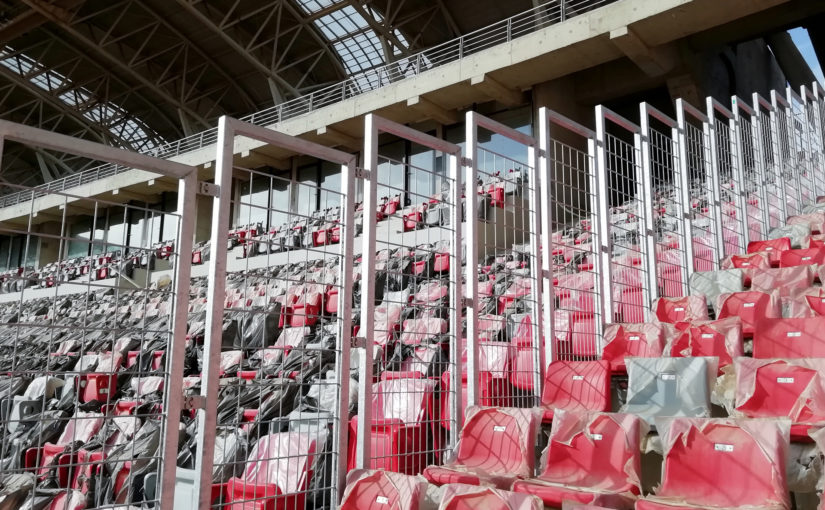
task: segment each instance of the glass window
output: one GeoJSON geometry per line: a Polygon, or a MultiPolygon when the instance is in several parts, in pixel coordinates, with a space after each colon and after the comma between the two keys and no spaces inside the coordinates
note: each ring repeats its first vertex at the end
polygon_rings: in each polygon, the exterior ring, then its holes
{"type": "Polygon", "coordinates": [[[84,217],[76,220],[71,226],[69,230],[71,239],[68,243],[67,254],[67,258],[84,257],[89,254],[89,240],[91,239],[92,219],[89,217],[84,217]]]}
{"type": "Polygon", "coordinates": [[[259,223],[265,224],[267,219],[267,210],[269,202],[269,197],[270,177],[258,173],[250,172],[250,180],[240,182],[240,198],[238,220],[238,226],[242,226],[259,223]]]}
{"type": "Polygon", "coordinates": [[[322,161],[321,170],[321,209],[340,206],[341,200],[341,166],[337,164],[331,163],[326,161],[322,161]]]}
{"type": "Polygon", "coordinates": [[[0,236],[0,271],[6,271],[9,267],[8,261],[10,252],[10,238],[7,236],[0,236]]]}
{"type": "Polygon", "coordinates": [[[409,188],[412,203],[420,203],[425,201],[435,193],[440,190],[441,180],[443,169],[438,168],[439,158],[436,157],[436,151],[420,146],[413,144],[410,156],[410,169],[409,188]]]}
{"type": "Polygon", "coordinates": [[[35,235],[23,236],[23,250],[25,251],[24,264],[25,267],[36,267],[38,264],[38,252],[40,237],[35,235]]]}
{"type": "Polygon", "coordinates": [[[110,210],[109,217],[109,225],[107,231],[107,235],[106,239],[107,243],[106,252],[116,251],[121,251],[123,250],[122,246],[126,244],[125,233],[126,235],[126,226],[124,222],[124,211],[120,209],[115,210],[110,210]]]}
{"type": "MultiPolygon", "coordinates": [[[[178,237],[179,217],[174,214],[163,214],[163,224],[160,241],[167,241],[174,240],[178,237]]],[[[177,192],[164,193],[163,211],[170,213],[175,213],[177,209],[177,192]]]]}
{"type": "Polygon", "coordinates": [[[378,175],[377,198],[387,197],[402,194],[406,188],[405,181],[406,178],[404,164],[406,149],[404,140],[398,140],[396,141],[380,145],[378,152],[378,175]]]}
{"type": "Polygon", "coordinates": [[[271,194],[270,217],[269,228],[279,228],[288,221],[288,215],[287,213],[290,209],[290,172],[280,172],[271,178],[271,194]]]}
{"type": "Polygon", "coordinates": [[[297,211],[296,212],[301,215],[307,216],[316,211],[318,198],[317,196],[318,184],[318,164],[314,163],[311,165],[305,166],[298,169],[297,211]]]}

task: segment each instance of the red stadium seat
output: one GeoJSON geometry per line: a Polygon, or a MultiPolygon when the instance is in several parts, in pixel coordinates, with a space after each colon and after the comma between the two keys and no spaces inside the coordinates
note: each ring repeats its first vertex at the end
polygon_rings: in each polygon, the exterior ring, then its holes
{"type": "Polygon", "coordinates": [[[718,367],[720,374],[723,368],[733,363],[734,359],[744,354],[742,323],[738,317],[732,317],[725,319],[719,319],[715,321],[696,321],[680,333],[671,343],[669,353],[670,357],[715,357],[719,359],[718,367]]]}
{"type": "Polygon", "coordinates": [[[799,249],[787,250],[781,253],[780,258],[780,267],[788,267],[803,266],[825,263],[825,248],[809,248],[805,249],[799,249]]]}
{"type": "Polygon", "coordinates": [[[758,324],[765,319],[782,317],[782,312],[780,303],[775,294],[755,291],[740,292],[720,295],[718,299],[717,316],[720,320],[731,317],[739,317],[742,322],[742,331],[744,336],[752,337],[758,324]]]}
{"type": "Polygon", "coordinates": [[[653,304],[652,308],[655,318],[659,321],[665,323],[675,323],[684,321],[699,320],[707,320],[708,316],[707,303],[705,297],[701,295],[690,295],[692,296],[673,298],[658,298],[653,304]]]}
{"type": "Polygon", "coordinates": [[[821,358],[786,360],[776,360],[745,358],[736,359],[736,410],[745,416],[752,418],[791,418],[791,440],[809,442],[808,430],[812,427],[822,427],[825,423],[825,359],[821,358]]]}
{"type": "Polygon", "coordinates": [[[662,327],[655,323],[637,323],[635,324],[610,324],[605,326],[604,335],[604,346],[602,352],[602,359],[609,362],[611,372],[615,374],[626,374],[625,357],[661,357],[664,347],[665,339],[662,327]]]}
{"type": "Polygon", "coordinates": [[[534,451],[539,420],[537,415],[532,409],[514,408],[495,408],[469,407],[466,412],[465,422],[460,434],[456,458],[452,463],[442,466],[430,466],[425,469],[423,475],[429,482],[441,485],[451,483],[463,483],[473,485],[489,485],[501,488],[509,488],[515,479],[531,477],[533,473],[535,455],[534,451]]]}
{"type": "Polygon", "coordinates": [[[555,361],[549,364],[545,374],[544,386],[541,399],[541,408],[543,412],[543,421],[551,421],[557,409],[576,411],[610,411],[611,402],[610,389],[610,365],[607,360],[599,361],[555,361]]]}
{"type": "Polygon", "coordinates": [[[81,402],[89,402],[94,401],[107,402],[115,393],[117,389],[117,371],[120,369],[122,357],[119,353],[112,353],[110,352],[97,355],[97,364],[94,372],[82,374],[78,377],[79,394],[81,402]]]}
{"type": "Polygon", "coordinates": [[[796,293],[786,301],[788,308],[785,317],[794,318],[825,316],[825,289],[818,287],[813,287],[796,293]]]}
{"type": "Polygon", "coordinates": [[[825,317],[814,317],[812,318],[799,318],[767,319],[759,322],[754,335],[753,346],[753,357],[765,359],[772,358],[812,358],[825,357],[825,338],[822,333],[825,329],[825,317]]]}
{"type": "Polygon", "coordinates": [[[721,265],[722,269],[753,269],[757,268],[766,269],[771,267],[769,257],[763,253],[758,252],[744,255],[732,255],[722,260],[721,265]]]}
{"type": "Polygon", "coordinates": [[[533,496],[487,487],[478,487],[461,484],[452,484],[445,487],[438,510],[544,510],[540,499],[533,496]]]}
{"type": "Polygon", "coordinates": [[[636,510],[655,510],[699,508],[716,508],[733,509],[738,508],[785,509],[790,508],[785,470],[785,460],[789,442],[787,429],[779,422],[720,419],[675,418],[664,422],[660,430],[664,452],[664,465],[662,482],[655,495],[637,501],[636,510]]]}
{"type": "Polygon", "coordinates": [[[584,503],[597,503],[602,495],[627,498],[630,505],[641,490],[641,453],[642,421],[634,415],[590,412],[559,411],[555,416],[547,450],[547,461],[543,472],[538,478],[516,481],[512,490],[535,495],[541,498],[546,506],[558,508],[566,500],[584,503]]]}
{"type": "Polygon", "coordinates": [[[791,239],[788,237],[782,237],[782,238],[766,240],[754,241],[749,242],[747,249],[747,253],[752,254],[750,253],[764,252],[768,255],[770,263],[774,267],[778,265],[781,252],[791,249],[791,239]]]}
{"type": "Polygon", "coordinates": [[[417,510],[421,507],[420,502],[426,491],[427,483],[419,477],[406,475],[382,470],[352,470],[347,475],[347,486],[339,510],[417,510]]]}

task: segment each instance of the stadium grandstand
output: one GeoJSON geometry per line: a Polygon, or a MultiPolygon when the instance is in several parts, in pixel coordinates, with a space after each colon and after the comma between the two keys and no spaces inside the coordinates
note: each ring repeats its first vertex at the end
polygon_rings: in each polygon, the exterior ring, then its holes
{"type": "Polygon", "coordinates": [[[0,510],[260,510],[825,509],[825,83],[817,55],[825,55],[825,1],[790,0],[0,0],[0,510]]]}

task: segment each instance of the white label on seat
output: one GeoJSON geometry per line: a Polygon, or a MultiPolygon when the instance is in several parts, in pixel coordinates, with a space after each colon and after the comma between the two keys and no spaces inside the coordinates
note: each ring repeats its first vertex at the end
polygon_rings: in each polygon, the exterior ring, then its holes
{"type": "Polygon", "coordinates": [[[640,340],[640,336],[636,335],[632,335],[628,337],[628,340],[636,341],[640,340]]]}
{"type": "Polygon", "coordinates": [[[792,377],[778,377],[777,379],[777,383],[786,384],[793,384],[794,382],[794,378],[792,377]]]}
{"type": "Polygon", "coordinates": [[[580,375],[573,375],[572,378],[575,381],[580,381],[584,380],[584,376],[580,375]]]}
{"type": "Polygon", "coordinates": [[[379,504],[388,504],[389,501],[387,497],[382,496],[378,496],[375,501],[379,504]]]}
{"type": "Polygon", "coordinates": [[[745,303],[743,304],[743,308],[752,308],[754,307],[756,303],[750,302],[749,303],[745,303]]]}
{"type": "Polygon", "coordinates": [[[602,440],[603,438],[604,437],[600,434],[591,434],[592,439],[598,441],[602,440]]]}
{"type": "Polygon", "coordinates": [[[504,432],[506,429],[506,427],[504,426],[494,426],[493,429],[496,432],[504,432]]]}
{"type": "Polygon", "coordinates": [[[765,248],[765,251],[772,251],[775,249],[771,246],[769,246],[765,248]]]}
{"type": "Polygon", "coordinates": [[[714,446],[715,451],[728,452],[733,452],[735,447],[731,444],[727,444],[715,443],[714,446]]]}
{"type": "Polygon", "coordinates": [[[102,388],[97,391],[102,394],[107,394],[109,393],[109,389],[107,388],[102,388]]]}
{"type": "Polygon", "coordinates": [[[801,337],[801,332],[797,331],[795,332],[788,332],[786,336],[790,338],[801,337]]]}
{"type": "Polygon", "coordinates": [[[676,374],[672,373],[661,373],[660,376],[662,380],[671,381],[676,380],[676,374]]]}
{"type": "Polygon", "coordinates": [[[674,311],[679,312],[681,312],[685,310],[685,308],[683,307],[676,307],[675,306],[674,311]]]}
{"type": "Polygon", "coordinates": [[[744,262],[740,264],[742,265],[740,266],[745,267],[749,267],[751,265],[750,262],[744,262]]]}
{"type": "Polygon", "coordinates": [[[701,335],[701,338],[706,339],[711,339],[715,336],[712,334],[706,333],[701,335]]]}
{"type": "Polygon", "coordinates": [[[812,259],[812,257],[808,256],[802,257],[801,261],[807,261],[812,259]]]}

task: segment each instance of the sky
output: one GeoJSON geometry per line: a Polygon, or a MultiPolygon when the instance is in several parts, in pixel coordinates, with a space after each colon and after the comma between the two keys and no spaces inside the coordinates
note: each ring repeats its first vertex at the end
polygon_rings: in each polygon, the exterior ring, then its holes
{"type": "Polygon", "coordinates": [[[800,27],[790,30],[789,33],[803,56],[819,81],[821,83],[825,83],[825,77],[823,77],[823,72],[806,29],[800,27]]]}

